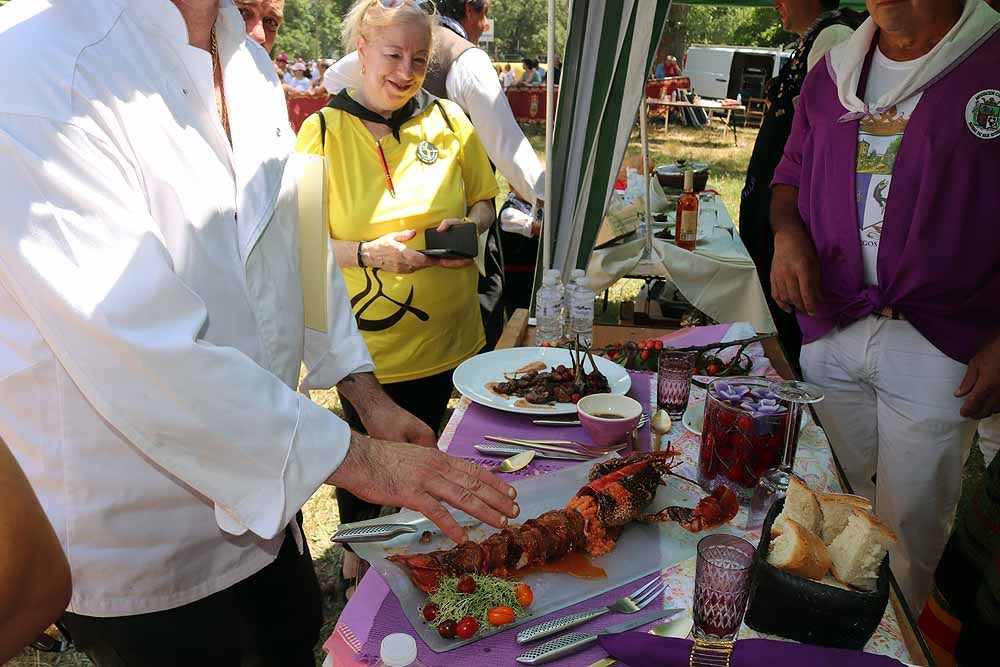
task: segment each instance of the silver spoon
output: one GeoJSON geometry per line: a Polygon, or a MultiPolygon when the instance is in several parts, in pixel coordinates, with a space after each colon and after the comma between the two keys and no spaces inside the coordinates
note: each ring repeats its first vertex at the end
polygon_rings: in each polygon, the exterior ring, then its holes
{"type": "Polygon", "coordinates": [[[530,464],[535,456],[534,450],[528,450],[514,455],[502,461],[499,467],[499,471],[503,473],[510,473],[518,471],[530,464]]]}

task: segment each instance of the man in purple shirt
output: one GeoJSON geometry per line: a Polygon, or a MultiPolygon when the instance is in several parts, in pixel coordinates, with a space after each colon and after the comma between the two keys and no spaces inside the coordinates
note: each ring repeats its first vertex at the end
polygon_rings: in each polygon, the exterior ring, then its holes
{"type": "Polygon", "coordinates": [[[776,247],[771,277],[774,300],[786,310],[796,310],[805,340],[800,360],[805,378],[824,387],[827,396],[818,411],[854,491],[875,499],[877,513],[897,534],[900,542],[891,552],[891,566],[910,605],[918,614],[931,590],[934,569],[947,539],[961,490],[962,469],[979,420],[1000,412],[1000,233],[995,214],[1000,208],[1000,158],[1000,16],[980,0],[867,0],[871,18],[806,78],[782,162],[774,173],[771,215],[776,247]]]}

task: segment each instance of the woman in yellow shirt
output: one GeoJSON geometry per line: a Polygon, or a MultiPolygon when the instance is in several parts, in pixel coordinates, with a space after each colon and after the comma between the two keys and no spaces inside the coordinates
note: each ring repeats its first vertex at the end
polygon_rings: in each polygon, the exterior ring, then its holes
{"type": "MultiPolygon", "coordinates": [[[[425,229],[443,229],[469,218],[484,232],[494,223],[497,183],[483,146],[462,110],[451,102],[435,98],[421,89],[431,55],[434,18],[413,0],[359,0],[345,18],[345,51],[357,50],[362,69],[362,87],[333,96],[328,106],[302,124],[297,149],[330,157],[329,214],[333,245],[360,329],[376,365],[376,377],[396,402],[437,431],[452,390],[451,372],[459,363],[477,353],[485,343],[477,296],[477,269],[472,260],[442,260],[423,255],[425,229]]],[[[342,522],[376,517],[379,509],[337,488],[342,522]]],[[[344,404],[349,423],[360,431],[362,426],[352,406],[344,404]]]]}

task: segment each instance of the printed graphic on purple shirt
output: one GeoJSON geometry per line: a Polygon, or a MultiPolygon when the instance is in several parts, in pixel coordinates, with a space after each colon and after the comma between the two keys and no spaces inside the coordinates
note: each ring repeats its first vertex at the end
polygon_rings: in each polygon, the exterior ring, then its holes
{"type": "Polygon", "coordinates": [[[865,278],[867,284],[877,284],[877,256],[883,221],[891,187],[892,175],[896,160],[910,114],[919,99],[918,95],[899,105],[893,106],[881,113],[868,114],[860,121],[856,168],[856,196],[865,278]]]}

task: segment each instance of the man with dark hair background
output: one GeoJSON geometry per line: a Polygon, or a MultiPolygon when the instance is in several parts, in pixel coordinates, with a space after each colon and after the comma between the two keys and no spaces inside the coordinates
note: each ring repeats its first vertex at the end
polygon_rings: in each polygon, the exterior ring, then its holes
{"type": "Polygon", "coordinates": [[[764,116],[748,168],[740,209],[740,235],[757,267],[759,279],[787,356],[797,368],[802,336],[794,317],[777,307],[770,294],[770,270],[774,252],[773,237],[769,223],[770,183],[790,133],[796,101],[806,74],[835,45],[849,38],[862,17],[851,11],[838,9],[839,0],[776,0],[775,5],[784,29],[799,36],[798,44],[792,56],[765,90],[768,107],[764,116]]]}

